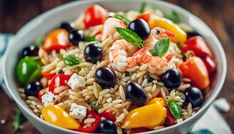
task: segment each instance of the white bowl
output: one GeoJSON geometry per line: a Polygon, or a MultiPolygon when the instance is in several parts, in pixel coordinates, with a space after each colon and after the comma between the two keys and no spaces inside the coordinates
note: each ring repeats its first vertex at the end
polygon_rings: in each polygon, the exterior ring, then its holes
{"type": "Polygon", "coordinates": [[[137,10],[144,1],[151,5],[156,7],[164,12],[168,12],[172,10],[176,11],[183,18],[183,22],[187,23],[196,29],[200,33],[204,36],[216,58],[217,68],[217,73],[212,85],[211,88],[212,91],[209,98],[205,102],[199,111],[194,115],[181,123],[168,127],[158,130],[147,132],[148,133],[158,133],[163,134],[176,133],[180,133],[184,134],[190,131],[195,123],[206,112],[212,101],[216,98],[220,91],[223,85],[225,79],[227,67],[226,58],[222,47],[219,41],[215,35],[206,24],[196,17],[187,11],[179,7],[169,3],[161,1],[147,0],[94,0],[86,1],[76,1],[66,4],[62,5],[43,14],[37,17],[25,25],[16,35],[11,47],[9,47],[6,53],[6,57],[4,63],[4,79],[6,83],[8,89],[11,95],[19,107],[26,117],[41,133],[46,134],[53,134],[51,133],[61,134],[65,133],[69,134],[80,133],[78,132],[61,128],[48,123],[44,121],[35,115],[30,109],[25,102],[20,96],[17,90],[18,86],[15,79],[15,68],[18,61],[18,52],[29,43],[33,41],[37,37],[45,34],[52,29],[57,26],[64,21],[70,21],[76,19],[85,9],[89,5],[95,3],[101,5],[110,11],[125,11],[134,9],[137,10]]]}

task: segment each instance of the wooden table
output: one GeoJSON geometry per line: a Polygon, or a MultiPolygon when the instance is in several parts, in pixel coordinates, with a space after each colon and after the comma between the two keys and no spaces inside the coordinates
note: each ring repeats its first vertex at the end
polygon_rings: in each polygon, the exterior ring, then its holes
{"type": "MultiPolygon", "coordinates": [[[[226,80],[222,91],[218,97],[225,97],[229,102],[232,106],[231,111],[223,114],[224,117],[232,128],[234,128],[234,95],[231,93],[234,92],[234,43],[234,1],[232,0],[166,0],[172,3],[176,4],[188,10],[200,18],[209,25],[214,32],[218,37],[222,44],[226,53],[228,64],[228,71],[226,80]]],[[[71,1],[69,0],[27,0],[29,1],[21,0],[0,0],[0,33],[15,33],[27,22],[38,15],[54,7],[58,6],[62,4],[71,1]]],[[[14,102],[10,101],[1,89],[0,91],[0,96],[1,100],[0,103],[0,107],[3,108],[0,112],[0,122],[3,118],[6,122],[4,124],[0,124],[0,133],[5,134],[12,134],[12,122],[16,107],[14,102]]],[[[34,133],[40,133],[28,122],[23,125],[23,131],[19,133],[29,134],[34,133]]]]}

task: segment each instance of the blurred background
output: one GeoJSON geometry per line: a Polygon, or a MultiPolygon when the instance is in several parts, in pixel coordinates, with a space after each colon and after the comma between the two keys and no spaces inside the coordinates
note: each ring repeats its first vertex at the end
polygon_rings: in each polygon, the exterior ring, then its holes
{"type": "MultiPolygon", "coordinates": [[[[234,0],[170,0],[165,0],[172,3],[173,3],[182,7],[186,9],[194,14],[203,20],[214,32],[217,36],[221,42],[223,46],[226,53],[228,64],[228,70],[226,80],[222,90],[219,96],[219,98],[225,97],[231,106],[231,110],[226,113],[222,113],[222,115],[230,126],[233,131],[234,129],[234,95],[232,94],[234,91],[234,27],[234,0]]],[[[22,26],[33,18],[42,13],[50,9],[63,4],[72,1],[70,0],[12,0],[0,0],[0,33],[8,33],[15,34],[22,26]]],[[[19,112],[16,110],[17,108],[14,102],[11,101],[0,87],[0,108],[1,106],[0,115],[0,134],[10,134],[14,133],[14,129],[12,129],[12,124],[17,128],[20,122],[17,117],[20,117],[19,112]]],[[[17,133],[28,134],[34,133],[35,134],[40,134],[29,122],[25,121],[22,125],[21,131],[17,131],[17,133]]]]}

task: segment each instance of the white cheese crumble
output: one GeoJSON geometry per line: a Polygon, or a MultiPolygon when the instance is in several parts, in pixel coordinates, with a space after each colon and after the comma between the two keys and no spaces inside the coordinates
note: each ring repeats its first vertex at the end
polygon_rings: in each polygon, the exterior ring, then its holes
{"type": "Polygon", "coordinates": [[[42,96],[42,102],[44,106],[47,106],[51,104],[55,101],[55,96],[52,92],[48,92],[42,96]]]}
{"type": "Polygon", "coordinates": [[[68,81],[68,85],[73,89],[77,89],[80,88],[85,87],[85,78],[76,74],[75,72],[70,78],[68,81]]]}
{"type": "Polygon", "coordinates": [[[85,118],[87,113],[87,108],[81,105],[78,105],[74,103],[72,103],[71,106],[70,111],[70,115],[75,118],[81,120],[85,118]]]}

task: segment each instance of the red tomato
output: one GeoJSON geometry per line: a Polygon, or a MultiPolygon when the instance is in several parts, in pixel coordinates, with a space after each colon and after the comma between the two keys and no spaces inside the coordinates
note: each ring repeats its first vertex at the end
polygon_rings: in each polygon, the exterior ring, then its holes
{"type": "Polygon", "coordinates": [[[105,117],[105,118],[114,122],[116,121],[116,117],[110,112],[107,112],[105,111],[100,114],[101,117],[105,117]]]}
{"type": "Polygon", "coordinates": [[[51,32],[47,35],[43,44],[42,43],[42,48],[47,51],[53,50],[57,50],[69,48],[71,45],[68,38],[69,33],[64,29],[57,29],[51,32]]]}
{"type": "Polygon", "coordinates": [[[170,109],[168,107],[164,107],[167,109],[167,115],[166,120],[164,124],[167,126],[170,126],[176,124],[176,120],[172,114],[171,113],[170,109]]]}
{"type": "Polygon", "coordinates": [[[209,74],[213,74],[211,73],[215,72],[216,68],[216,65],[212,58],[211,58],[208,56],[204,57],[203,56],[202,60],[204,63],[206,67],[209,74]]]}
{"type": "Polygon", "coordinates": [[[95,119],[95,123],[94,121],[91,126],[87,127],[86,128],[83,121],[85,120],[85,119],[81,122],[79,127],[78,130],[79,131],[89,133],[94,133],[99,126],[101,122],[101,118],[94,110],[90,110],[92,111],[89,111],[86,118],[89,117],[90,118],[94,118],[95,119]]]}
{"type": "Polygon", "coordinates": [[[53,94],[57,95],[59,93],[55,93],[54,90],[56,87],[63,86],[68,86],[67,83],[70,78],[70,75],[60,74],[58,74],[56,75],[52,78],[50,83],[49,84],[49,92],[50,90],[53,94]]]}
{"type": "Polygon", "coordinates": [[[169,54],[165,56],[166,61],[168,62],[173,58],[173,54],[171,53],[169,53],[169,54]]]}
{"type": "Polygon", "coordinates": [[[206,89],[209,85],[210,84],[209,75],[205,65],[201,59],[201,58],[195,56],[193,57],[185,62],[184,62],[181,64],[179,64],[179,69],[181,70],[184,77],[191,79],[191,84],[192,84],[197,87],[201,89],[202,90],[206,89]]]}
{"type": "Polygon", "coordinates": [[[141,19],[139,18],[143,19],[148,23],[150,21],[151,17],[151,13],[149,12],[145,12],[143,13],[138,15],[137,18],[137,19],[141,19]]]}
{"type": "Polygon", "coordinates": [[[42,72],[42,76],[46,78],[48,80],[52,79],[56,74],[57,73],[44,72],[42,72]]]}
{"type": "Polygon", "coordinates": [[[196,56],[201,57],[207,56],[207,55],[211,57],[213,57],[213,56],[204,39],[200,36],[195,36],[190,38],[184,43],[184,44],[181,49],[181,50],[185,52],[190,50],[194,52],[196,56]]]}
{"type": "Polygon", "coordinates": [[[41,102],[42,100],[42,96],[45,94],[46,90],[40,90],[38,93],[38,98],[41,102]]]}
{"type": "Polygon", "coordinates": [[[92,5],[88,7],[87,7],[85,11],[84,18],[84,23],[87,29],[88,27],[89,29],[89,27],[98,25],[103,24],[105,20],[107,17],[107,11],[102,7],[98,5],[92,5]]]}

